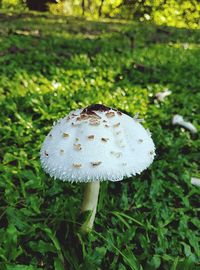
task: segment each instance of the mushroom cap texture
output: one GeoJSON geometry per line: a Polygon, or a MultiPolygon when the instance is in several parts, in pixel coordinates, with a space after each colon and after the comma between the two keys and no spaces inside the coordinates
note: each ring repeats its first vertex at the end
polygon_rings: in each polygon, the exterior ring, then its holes
{"type": "Polygon", "coordinates": [[[144,129],[142,125],[135,119],[117,110],[98,104],[86,107],[85,109],[80,109],[73,111],[67,116],[57,121],[45,139],[41,149],[40,156],[42,167],[50,176],[64,181],[77,182],[87,182],[108,180],[113,181],[118,181],[130,176],[141,173],[145,169],[152,163],[155,155],[155,147],[149,131],[144,129]]]}

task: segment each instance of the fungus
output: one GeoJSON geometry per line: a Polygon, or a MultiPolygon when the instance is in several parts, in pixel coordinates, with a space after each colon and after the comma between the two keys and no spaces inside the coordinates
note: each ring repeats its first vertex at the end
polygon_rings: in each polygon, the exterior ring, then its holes
{"type": "Polygon", "coordinates": [[[197,130],[195,126],[190,122],[185,121],[183,118],[183,116],[177,114],[173,116],[172,123],[174,125],[178,125],[183,127],[189,130],[190,132],[194,134],[197,133],[197,130]]]}
{"type": "Polygon", "coordinates": [[[59,120],[52,128],[43,143],[40,154],[41,163],[44,171],[53,177],[64,181],[85,183],[85,190],[81,212],[85,213],[89,211],[90,215],[83,223],[80,230],[85,233],[92,229],[97,208],[97,204],[100,184],[101,181],[118,181],[124,178],[139,174],[152,163],[155,155],[155,149],[153,141],[149,132],[135,119],[117,110],[99,104],[95,104],[82,109],[75,110],[70,114],[59,120]],[[74,123],[74,119],[78,119],[78,125],[74,123]],[[51,140],[48,137],[52,133],[51,140]],[[105,126],[105,118],[107,123],[105,126]]]}
{"type": "Polygon", "coordinates": [[[164,100],[167,96],[171,95],[172,92],[170,90],[166,89],[162,92],[155,93],[157,94],[155,96],[158,101],[163,102],[164,100]]]}
{"type": "Polygon", "coordinates": [[[200,179],[195,177],[192,177],[191,180],[191,184],[195,185],[196,186],[200,186],[200,179]]]}

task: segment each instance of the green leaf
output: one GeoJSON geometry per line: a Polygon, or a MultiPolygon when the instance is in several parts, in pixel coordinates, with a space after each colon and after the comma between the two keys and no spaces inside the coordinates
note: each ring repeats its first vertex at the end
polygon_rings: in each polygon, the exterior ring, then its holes
{"type": "Polygon", "coordinates": [[[16,264],[17,265],[12,265],[6,266],[5,270],[42,270],[42,268],[39,268],[34,266],[30,266],[26,265],[16,264]]]}
{"type": "Polygon", "coordinates": [[[150,267],[153,267],[150,269],[158,269],[160,267],[161,263],[161,261],[160,256],[156,255],[154,255],[151,260],[150,263],[150,267]]]}
{"type": "Polygon", "coordinates": [[[65,269],[62,262],[61,262],[59,258],[55,258],[54,261],[54,266],[55,270],[64,270],[65,269]]]}

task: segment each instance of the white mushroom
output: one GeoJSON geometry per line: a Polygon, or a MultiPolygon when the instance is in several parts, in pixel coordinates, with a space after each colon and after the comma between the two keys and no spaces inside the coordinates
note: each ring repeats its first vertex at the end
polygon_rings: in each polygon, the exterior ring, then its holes
{"type": "Polygon", "coordinates": [[[183,127],[187,129],[192,133],[197,133],[197,129],[196,128],[192,123],[188,122],[183,119],[183,116],[177,114],[173,116],[172,123],[174,125],[178,125],[183,127]]]}
{"type": "Polygon", "coordinates": [[[196,186],[200,186],[200,179],[198,178],[192,177],[191,180],[191,184],[195,185],[196,186]]]}
{"type": "Polygon", "coordinates": [[[157,94],[155,95],[158,101],[162,101],[160,102],[164,101],[164,100],[167,96],[171,95],[172,92],[170,90],[166,89],[162,92],[155,93],[157,94]]]}
{"type": "Polygon", "coordinates": [[[92,213],[88,221],[82,225],[82,231],[87,231],[92,229],[96,211],[99,189],[99,182],[104,180],[115,181],[121,180],[125,177],[129,177],[134,175],[139,174],[151,164],[155,155],[155,149],[154,144],[148,131],[144,129],[140,123],[135,119],[117,110],[112,109],[103,105],[96,104],[88,107],[71,112],[70,115],[59,120],[59,124],[55,124],[50,132],[51,136],[46,137],[41,149],[41,162],[43,169],[53,177],[64,181],[79,182],[87,182],[83,203],[81,212],[90,210],[92,213]],[[79,124],[74,125],[75,122],[79,124]]]}

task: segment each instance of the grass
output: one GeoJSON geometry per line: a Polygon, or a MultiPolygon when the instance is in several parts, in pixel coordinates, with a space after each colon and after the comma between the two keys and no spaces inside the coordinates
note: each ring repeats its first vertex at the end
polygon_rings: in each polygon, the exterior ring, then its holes
{"type": "Polygon", "coordinates": [[[9,15],[4,13],[0,18],[0,109],[1,113],[0,184],[0,269],[11,270],[70,269],[149,270],[200,270],[199,232],[200,222],[198,218],[199,210],[199,188],[190,185],[190,176],[199,176],[198,168],[200,139],[198,134],[194,137],[187,131],[171,124],[172,117],[176,112],[182,115],[199,129],[200,79],[200,39],[199,30],[182,29],[130,22],[106,21],[99,22],[34,13],[9,15]],[[66,183],[52,180],[42,171],[39,159],[39,151],[45,136],[51,128],[53,121],[67,114],[73,109],[100,102],[106,105],[119,108],[133,115],[138,111],[145,120],[145,126],[151,130],[156,146],[157,157],[151,167],[140,175],[117,183],[102,182],[97,216],[95,222],[95,229],[89,236],[81,237],[78,233],[77,217],[79,214],[83,191],[83,185],[66,183]],[[155,99],[155,94],[167,88],[173,92],[162,104],[155,99]]]}

